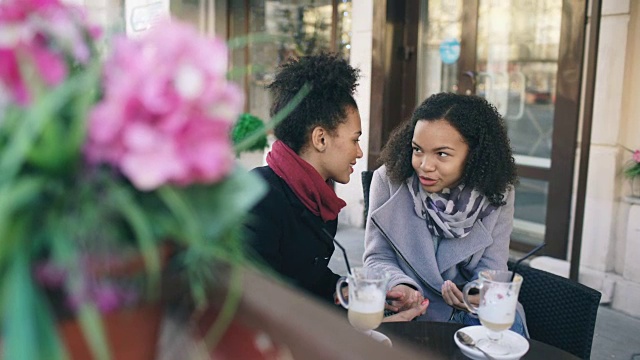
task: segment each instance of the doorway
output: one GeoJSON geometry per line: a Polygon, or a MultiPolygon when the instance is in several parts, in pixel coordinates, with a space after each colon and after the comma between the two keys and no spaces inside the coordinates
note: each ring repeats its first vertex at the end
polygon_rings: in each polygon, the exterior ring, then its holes
{"type": "MultiPolygon", "coordinates": [[[[414,32],[417,36],[406,35],[397,37],[405,40],[400,49],[415,49],[415,98],[402,100],[404,110],[410,104],[411,108],[431,94],[444,91],[478,95],[484,97],[493,104],[503,116],[507,125],[520,179],[516,192],[515,216],[511,247],[516,250],[527,251],[545,240],[547,244],[546,255],[566,259],[570,224],[573,174],[577,138],[586,0],[408,0],[400,2],[387,1],[387,15],[390,7],[408,7],[412,4],[419,9],[419,26],[403,28],[405,32],[414,32]]],[[[402,73],[393,74],[393,66],[387,65],[387,78],[407,78],[407,60],[396,55],[395,60],[406,65],[402,73]]],[[[383,113],[382,124],[398,123],[396,119],[406,117],[406,112],[394,114],[383,113]]],[[[377,126],[372,104],[372,135],[377,126]]],[[[390,95],[384,97],[384,103],[390,100],[390,95]]],[[[372,101],[376,90],[373,82],[372,101]]],[[[410,19],[411,13],[404,16],[410,19]]]]}

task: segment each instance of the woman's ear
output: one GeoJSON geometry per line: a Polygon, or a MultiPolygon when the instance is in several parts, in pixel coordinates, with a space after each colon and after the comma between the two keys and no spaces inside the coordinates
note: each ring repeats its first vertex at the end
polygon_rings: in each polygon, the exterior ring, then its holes
{"type": "Polygon", "coordinates": [[[324,128],[318,126],[313,129],[311,136],[311,146],[319,152],[324,152],[327,146],[327,142],[326,138],[328,134],[324,128]]]}

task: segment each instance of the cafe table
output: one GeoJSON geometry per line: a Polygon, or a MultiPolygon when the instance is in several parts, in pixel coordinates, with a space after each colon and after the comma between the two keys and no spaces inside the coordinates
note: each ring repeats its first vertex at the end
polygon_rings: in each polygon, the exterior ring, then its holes
{"type": "MultiPolygon", "coordinates": [[[[392,343],[400,342],[411,345],[414,347],[427,349],[432,353],[440,355],[442,359],[468,359],[457,346],[454,340],[454,335],[457,330],[463,328],[465,325],[454,323],[415,321],[409,322],[393,322],[383,323],[375,330],[386,335],[391,339],[392,343]]],[[[521,359],[560,360],[579,359],[579,358],[567,352],[552,346],[535,340],[529,339],[529,350],[521,359]]]]}

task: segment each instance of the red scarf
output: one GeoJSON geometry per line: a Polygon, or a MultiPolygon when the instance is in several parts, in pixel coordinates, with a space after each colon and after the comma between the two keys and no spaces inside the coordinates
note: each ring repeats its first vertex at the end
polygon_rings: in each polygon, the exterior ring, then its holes
{"type": "Polygon", "coordinates": [[[271,150],[266,157],[266,162],[275,173],[285,181],[301,201],[314,215],[319,216],[325,221],[334,220],[337,218],[339,211],[347,204],[337,196],[331,186],[322,177],[313,166],[298,156],[294,151],[281,141],[277,140],[273,145],[271,150]]]}

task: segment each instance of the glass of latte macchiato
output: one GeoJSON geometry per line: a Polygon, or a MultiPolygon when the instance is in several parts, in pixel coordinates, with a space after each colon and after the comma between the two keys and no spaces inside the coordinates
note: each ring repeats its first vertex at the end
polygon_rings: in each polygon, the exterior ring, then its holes
{"type": "Polygon", "coordinates": [[[463,290],[463,299],[469,311],[477,315],[481,323],[487,330],[487,339],[481,339],[478,344],[485,350],[492,354],[499,355],[508,354],[511,350],[509,344],[501,342],[502,336],[502,332],[508,329],[514,324],[519,291],[523,280],[521,275],[517,274],[512,278],[512,271],[490,270],[486,270],[480,272],[477,280],[467,283],[463,290]],[[469,295],[469,291],[474,288],[479,289],[478,299],[479,305],[476,307],[471,299],[474,295],[469,295]],[[483,340],[488,342],[485,344],[480,344],[483,340]]]}
{"type": "Polygon", "coordinates": [[[386,294],[386,287],[389,279],[387,273],[382,270],[364,267],[365,268],[353,268],[351,274],[345,277],[341,277],[336,284],[336,294],[342,306],[348,309],[348,317],[349,321],[353,327],[361,331],[368,331],[377,328],[380,324],[383,318],[386,294]],[[344,299],[342,289],[345,282],[348,286],[348,298],[344,299]]]}

